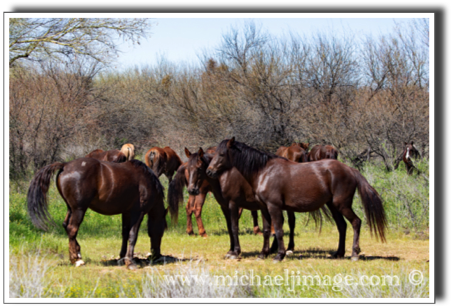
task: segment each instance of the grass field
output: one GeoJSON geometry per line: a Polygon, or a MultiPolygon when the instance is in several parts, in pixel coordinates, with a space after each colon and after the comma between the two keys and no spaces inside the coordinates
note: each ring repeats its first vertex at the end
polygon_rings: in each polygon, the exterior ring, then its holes
{"type": "MultiPolygon", "coordinates": [[[[352,242],[352,228],[348,225],[345,260],[333,260],[328,256],[337,249],[338,237],[336,226],[325,221],[322,230],[318,230],[306,214],[297,214],[297,220],[295,252],[280,263],[273,263],[272,256],[263,261],[255,260],[261,249],[263,237],[253,235],[251,215],[246,212],[241,217],[240,224],[241,260],[225,260],[224,256],[229,248],[229,240],[223,215],[212,195],[207,198],[202,215],[208,238],[187,235],[185,210],[181,208],[177,225],[170,225],[162,240],[162,253],[181,259],[175,263],[151,265],[142,261],[142,268],[132,272],[117,263],[121,242],[121,216],[104,216],[88,211],[77,236],[86,266],[75,268],[68,260],[68,238],[61,224],[67,208],[54,187],[50,191],[50,211],[57,224],[51,231],[45,233],[33,227],[26,211],[26,190],[15,185],[10,185],[9,219],[10,297],[114,298],[185,297],[330,297],[429,297],[429,201],[428,162],[420,162],[418,166],[424,175],[408,176],[403,168],[389,173],[374,165],[367,166],[362,173],[382,196],[389,224],[386,244],[379,242],[370,236],[358,197],[354,200],[354,206],[363,223],[360,241],[362,252],[359,262],[353,262],[349,259],[352,242]],[[393,283],[383,283],[388,276],[393,277],[393,283]],[[233,279],[231,284],[226,280],[219,276],[229,276],[233,279]],[[418,276],[422,277],[422,282],[416,283],[418,276]]],[[[144,221],[135,250],[138,259],[145,259],[149,250],[149,240],[144,221]]],[[[289,231],[285,225],[285,239],[287,243],[289,231]]],[[[162,183],[167,187],[166,178],[162,183]]]]}

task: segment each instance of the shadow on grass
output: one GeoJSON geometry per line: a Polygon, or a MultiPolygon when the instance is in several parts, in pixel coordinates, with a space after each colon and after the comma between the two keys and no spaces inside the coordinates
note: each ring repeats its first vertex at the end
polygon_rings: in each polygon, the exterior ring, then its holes
{"type": "MultiPolygon", "coordinates": [[[[171,256],[167,256],[165,255],[152,262],[151,261],[150,257],[143,257],[139,256],[133,258],[134,263],[141,268],[149,266],[162,265],[180,262],[180,263],[190,261],[197,260],[190,258],[178,258],[171,256]]],[[[124,266],[125,264],[123,259],[110,259],[108,260],[103,260],[98,262],[99,265],[108,267],[113,266],[124,266]]]]}
{"type": "MultiPolygon", "coordinates": [[[[313,249],[308,249],[306,250],[295,250],[292,255],[287,255],[286,258],[292,260],[317,259],[340,260],[351,260],[351,257],[349,256],[342,258],[333,258],[332,255],[337,251],[333,250],[313,249]]],[[[401,258],[394,256],[389,256],[385,257],[381,256],[371,256],[359,255],[359,261],[385,260],[392,261],[399,261],[401,258]]],[[[257,257],[260,253],[260,251],[249,251],[247,252],[242,252],[241,258],[253,257],[257,257]]],[[[269,255],[270,258],[276,256],[276,252],[269,255]]]]}

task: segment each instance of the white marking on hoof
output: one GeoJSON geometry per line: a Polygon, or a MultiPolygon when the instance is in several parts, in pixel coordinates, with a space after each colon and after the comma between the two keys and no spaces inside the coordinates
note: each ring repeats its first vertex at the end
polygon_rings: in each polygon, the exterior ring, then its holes
{"type": "Polygon", "coordinates": [[[293,251],[291,250],[287,250],[286,252],[286,256],[289,256],[293,255],[293,251]]]}
{"type": "Polygon", "coordinates": [[[359,257],[358,256],[355,256],[351,257],[351,260],[354,261],[358,261],[359,259],[359,257]]]}
{"type": "Polygon", "coordinates": [[[85,264],[83,260],[81,259],[80,259],[76,261],[75,266],[76,267],[77,267],[81,266],[85,264]]]}
{"type": "Polygon", "coordinates": [[[83,161],[81,165],[81,166],[85,166],[86,162],[83,161]]]}

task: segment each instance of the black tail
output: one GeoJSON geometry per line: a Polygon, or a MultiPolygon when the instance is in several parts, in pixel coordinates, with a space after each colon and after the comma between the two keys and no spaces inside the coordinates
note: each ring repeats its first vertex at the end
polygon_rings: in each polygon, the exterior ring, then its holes
{"type": "Polygon", "coordinates": [[[53,221],[48,211],[48,207],[47,192],[48,192],[52,175],[54,174],[56,170],[62,170],[66,163],[61,163],[57,162],[50,165],[46,166],[38,171],[32,181],[31,181],[27,196],[28,212],[32,222],[36,227],[46,231],[48,229],[48,225],[53,221]]]}
{"type": "Polygon", "coordinates": [[[376,238],[380,238],[382,242],[386,242],[385,233],[385,229],[387,225],[387,221],[381,198],[377,192],[360,173],[360,172],[354,169],[354,173],[355,173],[358,184],[358,191],[362,201],[364,208],[366,217],[368,221],[368,225],[370,229],[371,234],[375,233],[376,238]]]}
{"type": "Polygon", "coordinates": [[[183,201],[183,190],[184,186],[187,186],[187,180],[185,174],[185,169],[186,169],[185,165],[181,165],[178,169],[176,174],[173,180],[169,183],[168,192],[168,202],[170,210],[171,216],[176,218],[171,219],[176,223],[180,205],[183,201]]]}

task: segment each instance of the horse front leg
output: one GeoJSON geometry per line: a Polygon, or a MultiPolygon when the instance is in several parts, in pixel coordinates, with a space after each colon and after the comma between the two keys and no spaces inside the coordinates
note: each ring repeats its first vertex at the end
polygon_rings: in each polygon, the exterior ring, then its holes
{"type": "Polygon", "coordinates": [[[194,205],[194,211],[197,224],[199,231],[199,235],[204,238],[208,237],[204,228],[204,227],[201,216],[202,210],[206,197],[207,193],[202,192],[196,196],[196,199],[194,205]]]}
{"type": "Polygon", "coordinates": [[[289,241],[288,247],[286,253],[286,255],[292,255],[293,253],[295,244],[294,243],[294,233],[296,222],[295,213],[292,211],[287,211],[288,221],[289,226],[290,230],[289,241]]]}
{"type": "Polygon", "coordinates": [[[263,208],[265,209],[261,210],[262,214],[263,224],[263,233],[264,241],[262,250],[259,256],[258,255],[258,259],[265,259],[270,253],[269,241],[271,233],[271,217],[266,208],[263,208]]]}
{"type": "Polygon", "coordinates": [[[187,222],[187,226],[186,230],[187,234],[191,236],[194,235],[193,228],[192,220],[193,208],[194,208],[195,196],[193,195],[189,195],[189,198],[186,207],[187,222]]]}
{"type": "Polygon", "coordinates": [[[129,234],[130,228],[130,215],[127,213],[123,213],[122,216],[122,242],[120,254],[120,258],[122,261],[127,252],[127,247],[129,234]]]}
{"type": "Polygon", "coordinates": [[[129,244],[124,262],[128,269],[133,270],[137,269],[137,267],[133,260],[134,254],[134,247],[135,247],[138,236],[138,232],[142,221],[144,216],[144,212],[132,212],[130,215],[130,225],[131,227],[129,233],[129,244]]]}
{"type": "Polygon", "coordinates": [[[231,259],[236,259],[240,256],[241,252],[241,248],[240,246],[238,233],[239,233],[239,209],[235,202],[231,201],[230,200],[229,207],[231,222],[232,233],[234,246],[233,252],[235,253],[228,258],[231,259]]]}
{"type": "Polygon", "coordinates": [[[228,207],[229,206],[221,205],[221,208],[223,212],[226,222],[230,240],[230,249],[225,256],[225,258],[229,258],[234,255],[234,241],[233,237],[232,228],[231,223],[232,225],[230,211],[228,207]]]}
{"type": "Polygon", "coordinates": [[[279,207],[272,203],[268,204],[267,203],[268,209],[268,210],[270,214],[275,231],[275,236],[278,242],[278,252],[274,259],[274,262],[282,261],[284,258],[286,253],[284,243],[284,239],[283,237],[284,233],[282,225],[283,223],[283,218],[282,211],[279,207]]]}

